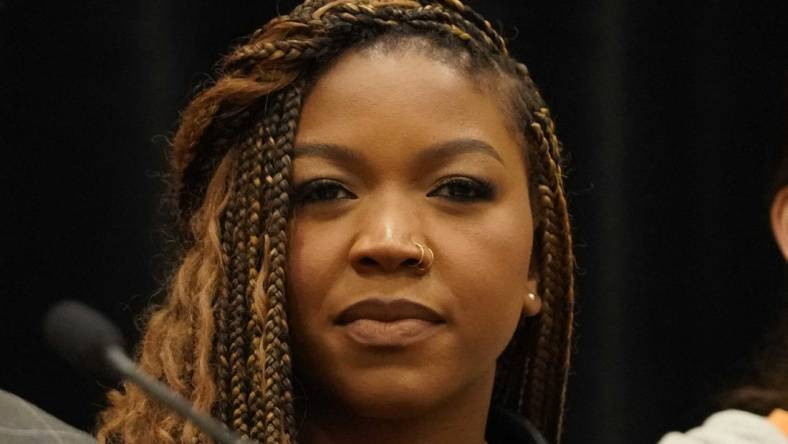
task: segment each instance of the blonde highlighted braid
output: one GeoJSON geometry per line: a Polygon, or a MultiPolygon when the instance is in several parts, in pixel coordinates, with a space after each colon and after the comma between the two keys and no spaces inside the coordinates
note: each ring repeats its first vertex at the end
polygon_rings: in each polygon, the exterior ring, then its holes
{"type": "MultiPolygon", "coordinates": [[[[243,435],[264,443],[296,442],[297,430],[286,301],[287,226],[290,208],[292,150],[303,100],[315,76],[343,51],[376,44],[385,39],[395,42],[413,38],[426,39],[436,51],[460,53],[459,64],[471,74],[487,76],[508,88],[502,98],[518,132],[522,132],[536,220],[534,256],[544,308],[537,318],[522,318],[510,344],[499,359],[492,402],[527,416],[553,443],[560,440],[571,347],[573,306],[573,257],[569,218],[563,183],[561,147],[549,112],[525,67],[510,58],[504,40],[484,18],[457,0],[313,0],[307,0],[290,14],[272,20],[226,57],[218,80],[195,98],[185,110],[173,144],[174,192],[180,223],[189,240],[182,263],[172,280],[167,300],[151,315],[137,356],[143,368],[243,435]]],[[[109,393],[111,406],[100,415],[99,442],[209,442],[188,423],[149,400],[131,385],[109,393]]]]}

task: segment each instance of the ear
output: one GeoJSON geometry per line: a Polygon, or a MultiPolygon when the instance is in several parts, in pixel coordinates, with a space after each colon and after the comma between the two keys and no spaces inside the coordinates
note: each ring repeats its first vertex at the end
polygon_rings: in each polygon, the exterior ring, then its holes
{"type": "Polygon", "coordinates": [[[541,297],[537,294],[538,282],[536,278],[529,277],[527,284],[527,292],[524,296],[523,309],[523,314],[528,317],[537,315],[541,311],[542,305],[541,297]]]}
{"type": "Polygon", "coordinates": [[[788,185],[779,190],[773,199],[770,214],[770,220],[773,233],[779,247],[786,261],[788,261],[788,185]]]}

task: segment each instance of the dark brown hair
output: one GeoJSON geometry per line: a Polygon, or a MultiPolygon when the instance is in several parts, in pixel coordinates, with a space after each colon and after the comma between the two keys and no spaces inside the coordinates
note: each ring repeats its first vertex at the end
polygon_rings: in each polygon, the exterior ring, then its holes
{"type": "MultiPolygon", "coordinates": [[[[552,118],[525,66],[510,57],[504,41],[485,19],[457,0],[426,1],[402,0],[307,0],[290,14],[271,21],[225,58],[217,81],[202,92],[187,106],[173,144],[174,188],[177,210],[189,246],[171,284],[167,301],[150,317],[138,356],[144,369],[173,387],[244,436],[268,443],[294,442],[297,432],[286,304],[287,223],[290,212],[292,150],[302,103],[312,80],[341,53],[352,48],[379,46],[384,50],[414,39],[427,42],[436,57],[449,53],[458,56],[444,59],[503,89],[502,101],[523,141],[537,220],[534,251],[543,310],[537,318],[522,318],[513,338],[498,362],[492,403],[523,413],[555,443],[560,439],[570,356],[573,309],[573,257],[569,219],[563,184],[561,149],[552,118]]],[[[111,406],[102,414],[98,437],[101,442],[180,442],[207,441],[190,424],[148,402],[132,385],[110,393],[111,406]]]]}
{"type": "MultiPolygon", "coordinates": [[[[779,408],[788,410],[788,304],[781,308],[777,326],[757,354],[751,370],[739,387],[722,395],[719,404],[722,408],[731,408],[744,410],[767,416],[772,410],[779,408]]],[[[774,203],[776,196],[783,188],[788,187],[788,77],[786,75],[783,94],[783,140],[776,152],[772,186],[768,197],[770,206],[774,203]]],[[[788,280],[784,280],[783,291],[785,291],[788,280]]],[[[783,272],[788,271],[784,266],[783,272]]]]}
{"type": "Polygon", "coordinates": [[[722,408],[745,410],[757,414],[765,416],[769,415],[773,410],[778,408],[788,410],[788,310],[784,309],[778,321],[778,326],[762,348],[753,364],[753,369],[738,388],[724,394],[721,398],[719,403],[722,408]]]}

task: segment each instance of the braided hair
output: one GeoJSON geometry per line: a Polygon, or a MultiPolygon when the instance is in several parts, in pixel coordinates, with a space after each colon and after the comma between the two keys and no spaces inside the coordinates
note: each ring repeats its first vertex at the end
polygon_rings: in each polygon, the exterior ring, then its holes
{"type": "MultiPolygon", "coordinates": [[[[437,56],[451,54],[447,61],[458,64],[470,74],[492,80],[501,93],[518,134],[522,136],[536,222],[534,257],[544,309],[537,318],[521,318],[513,338],[498,360],[492,403],[526,415],[552,442],[560,441],[571,346],[573,306],[573,258],[568,211],[563,182],[561,148],[550,113],[525,67],[510,57],[504,40],[484,18],[458,0],[306,0],[289,14],[270,21],[224,58],[218,81],[200,93],[187,107],[173,142],[173,192],[179,223],[187,240],[186,252],[170,284],[169,294],[163,305],[152,310],[138,354],[141,366],[245,437],[266,443],[295,442],[297,431],[286,306],[287,226],[291,204],[292,151],[302,103],[315,79],[345,50],[374,45],[392,46],[412,38],[426,40],[437,56]]],[[[209,442],[192,425],[151,402],[131,384],[109,393],[110,407],[101,414],[97,436],[100,442],[209,442]]]]}

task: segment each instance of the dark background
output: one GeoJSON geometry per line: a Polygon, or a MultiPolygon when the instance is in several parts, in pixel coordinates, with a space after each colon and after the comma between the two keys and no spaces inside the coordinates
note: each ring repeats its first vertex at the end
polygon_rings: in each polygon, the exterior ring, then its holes
{"type": "MultiPolygon", "coordinates": [[[[571,158],[569,185],[579,262],[577,340],[568,417],[568,443],[653,443],[665,430],[690,428],[715,409],[714,398],[736,382],[777,319],[777,307],[786,301],[783,260],[770,237],[767,217],[770,176],[784,129],[786,63],[785,2],[600,0],[592,2],[471,2],[512,38],[512,51],[528,65],[552,107],[564,145],[571,158]]],[[[79,427],[89,429],[104,397],[100,382],[72,370],[46,348],[40,336],[40,317],[47,307],[61,298],[83,299],[122,325],[131,343],[139,336],[133,323],[149,300],[159,300],[167,262],[161,199],[167,147],[181,109],[200,84],[209,80],[216,57],[273,15],[276,2],[109,2],[103,1],[53,2],[0,0],[0,119],[2,230],[0,264],[0,385],[79,427]]],[[[294,3],[282,1],[283,13],[294,3]]]]}

